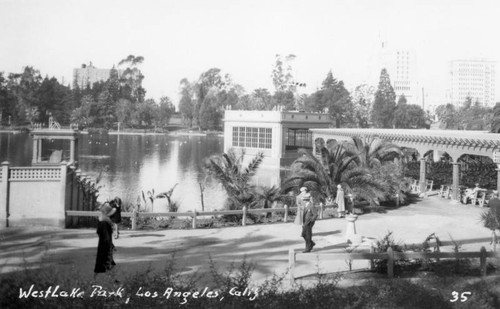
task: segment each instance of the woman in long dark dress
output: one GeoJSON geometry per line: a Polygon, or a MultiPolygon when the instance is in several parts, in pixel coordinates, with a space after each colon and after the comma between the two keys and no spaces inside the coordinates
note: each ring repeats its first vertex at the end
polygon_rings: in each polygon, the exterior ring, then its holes
{"type": "Polygon", "coordinates": [[[109,204],[106,204],[101,207],[99,219],[97,229],[97,233],[99,238],[97,250],[97,253],[94,271],[94,279],[98,273],[103,273],[112,269],[116,265],[113,258],[113,253],[114,247],[112,239],[112,223],[108,215],[112,208],[109,204]]]}

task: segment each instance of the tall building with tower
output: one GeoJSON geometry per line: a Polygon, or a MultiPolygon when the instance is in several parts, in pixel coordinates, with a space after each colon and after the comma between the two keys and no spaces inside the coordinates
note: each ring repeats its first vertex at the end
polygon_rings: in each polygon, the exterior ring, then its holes
{"type": "Polygon", "coordinates": [[[486,106],[493,106],[495,103],[495,70],[496,62],[485,59],[465,59],[463,60],[454,60],[449,62],[449,85],[447,93],[448,102],[457,105],[464,103],[469,96],[473,102],[477,101],[486,106]]]}
{"type": "MultiPolygon", "coordinates": [[[[77,84],[80,89],[87,88],[88,85],[91,89],[94,83],[108,80],[110,76],[111,69],[99,69],[93,66],[92,61],[88,65],[82,64],[81,68],[75,68],[73,71],[73,84],[74,88],[77,84]]],[[[117,70],[119,77],[122,73],[121,70],[117,70]]]]}
{"type": "Polygon", "coordinates": [[[401,95],[405,96],[408,104],[417,104],[421,106],[423,105],[420,86],[418,82],[417,67],[417,60],[416,53],[409,49],[401,49],[391,47],[386,37],[381,35],[378,41],[378,48],[376,62],[372,69],[377,76],[377,84],[382,69],[386,68],[396,95],[396,103],[401,95]]]}

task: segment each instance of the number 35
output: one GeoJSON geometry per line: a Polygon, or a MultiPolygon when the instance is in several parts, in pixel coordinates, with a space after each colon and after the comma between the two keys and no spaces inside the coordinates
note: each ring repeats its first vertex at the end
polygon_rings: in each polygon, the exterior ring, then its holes
{"type": "Polygon", "coordinates": [[[460,299],[460,302],[465,302],[468,300],[468,296],[471,296],[472,293],[468,291],[466,292],[458,293],[460,292],[453,291],[452,294],[453,299],[450,299],[450,302],[455,302],[459,300],[460,299]],[[460,298],[459,297],[460,295],[460,298]]]}

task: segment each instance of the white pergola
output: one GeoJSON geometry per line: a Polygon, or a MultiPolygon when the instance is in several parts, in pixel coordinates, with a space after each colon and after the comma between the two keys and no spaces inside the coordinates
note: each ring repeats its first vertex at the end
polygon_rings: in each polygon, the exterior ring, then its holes
{"type": "Polygon", "coordinates": [[[313,141],[322,138],[325,142],[332,139],[339,141],[350,140],[354,137],[367,138],[378,138],[387,140],[401,147],[414,148],[420,153],[420,186],[423,191],[425,184],[426,172],[424,154],[432,150],[435,161],[439,160],[441,154],[446,153],[452,158],[453,170],[453,199],[457,200],[460,198],[458,194],[459,182],[459,165],[458,160],[461,156],[466,154],[490,157],[497,165],[497,190],[500,190],[500,134],[478,131],[436,130],[387,129],[359,129],[342,128],[340,129],[310,129],[313,133],[313,141]]]}

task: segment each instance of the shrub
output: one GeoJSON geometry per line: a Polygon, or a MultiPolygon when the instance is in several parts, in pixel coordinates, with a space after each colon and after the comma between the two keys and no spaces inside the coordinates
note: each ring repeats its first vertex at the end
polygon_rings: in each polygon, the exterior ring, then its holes
{"type": "MultiPolygon", "coordinates": [[[[375,251],[380,253],[385,252],[390,248],[395,252],[404,252],[401,240],[397,243],[394,239],[391,231],[388,231],[386,235],[381,239],[376,241],[376,246],[375,251]]],[[[382,260],[374,260],[375,271],[381,273],[387,273],[387,260],[386,259],[382,260]]],[[[401,270],[402,265],[408,262],[405,260],[394,260],[394,271],[397,272],[401,270]]]]}

